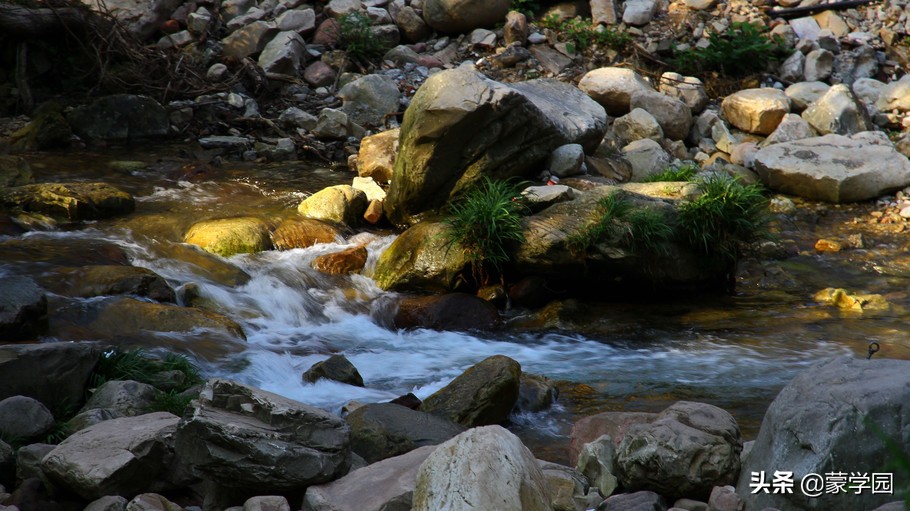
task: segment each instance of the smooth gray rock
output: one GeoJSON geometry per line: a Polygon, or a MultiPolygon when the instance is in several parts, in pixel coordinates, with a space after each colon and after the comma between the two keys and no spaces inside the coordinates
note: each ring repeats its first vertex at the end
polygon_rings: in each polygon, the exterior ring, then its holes
{"type": "Polygon", "coordinates": [[[364,386],[363,380],[356,368],[344,355],[334,354],[327,359],[313,364],[302,376],[303,380],[307,382],[313,383],[323,378],[341,382],[360,387],[364,386]]]}
{"type": "Polygon", "coordinates": [[[910,161],[898,152],[884,134],[879,132],[863,132],[849,137],[833,134],[773,145],[763,148],[756,153],[755,169],[764,184],[773,190],[804,197],[832,202],[852,202],[875,198],[910,185],[910,161]]]}
{"type": "Polygon", "coordinates": [[[109,495],[134,495],[142,491],[164,491],[180,487],[192,481],[184,468],[180,465],[174,450],[173,440],[179,418],[169,413],[159,412],[140,416],[109,420],[77,432],[66,439],[42,460],[42,469],[46,476],[55,483],[89,500],[109,495]]]}
{"type": "Polygon", "coordinates": [[[859,101],[850,88],[842,84],[836,84],[817,100],[806,108],[801,115],[819,134],[824,135],[830,134],[849,135],[865,131],[871,131],[874,126],[864,105],[859,101]]]}
{"type": "Polygon", "coordinates": [[[489,80],[468,65],[454,69],[433,74],[416,93],[407,109],[401,129],[399,152],[391,185],[385,204],[387,217],[396,225],[414,224],[423,213],[437,209],[485,176],[495,180],[528,175],[558,146],[577,142],[591,151],[600,143],[606,128],[606,115],[602,108],[571,85],[551,80],[534,80],[508,85],[489,80]]]}
{"type": "Polygon", "coordinates": [[[170,127],[168,111],[155,100],[146,96],[126,94],[116,94],[99,98],[88,105],[78,107],[67,113],[66,117],[75,134],[85,139],[125,142],[138,139],[159,138],[168,135],[170,127]]]}
{"type": "Polygon", "coordinates": [[[150,385],[130,380],[111,380],[98,387],[80,411],[86,411],[94,409],[105,409],[119,416],[134,416],[143,414],[149,411],[157,399],[161,395],[161,391],[150,385]]]}
{"type": "Polygon", "coordinates": [[[41,402],[36,399],[24,396],[13,396],[0,401],[0,435],[4,435],[8,438],[15,438],[25,442],[35,440],[49,432],[54,425],[54,416],[41,402]]]}
{"type": "MultiPolygon", "coordinates": [[[[0,289],[4,290],[0,295],[0,339],[11,341],[34,339],[47,328],[47,298],[44,292],[31,278],[23,276],[5,276],[0,278],[0,289]]],[[[0,383],[0,389],[4,384],[0,383]]]]}
{"type": "Polygon", "coordinates": [[[104,496],[89,503],[83,511],[125,511],[127,505],[129,501],[125,498],[120,496],[104,496]]]}
{"type": "Polygon", "coordinates": [[[642,26],[649,23],[657,12],[661,3],[657,0],[626,0],[622,18],[623,22],[629,25],[638,26],[642,26]]]}
{"type": "Polygon", "coordinates": [[[661,412],[653,422],[631,426],[616,451],[615,466],[619,481],[626,490],[651,490],[671,498],[687,497],[706,498],[714,486],[735,482],[740,464],[739,458],[742,447],[742,440],[739,429],[734,418],[722,409],[703,403],[680,401],[661,412]]]}
{"type": "Polygon", "coordinates": [[[635,108],[629,113],[614,120],[613,125],[613,130],[616,136],[625,144],[641,139],[646,138],[654,140],[658,142],[664,138],[664,133],[660,125],[653,115],[641,108],[635,108]]]}
{"type": "Polygon", "coordinates": [[[286,491],[331,480],[348,471],[351,463],[349,444],[350,428],[342,419],[316,408],[264,391],[226,380],[214,379],[207,383],[199,398],[192,403],[192,409],[181,422],[176,434],[176,445],[183,458],[197,476],[227,487],[253,490],[260,493],[286,491]]]}
{"type": "Polygon", "coordinates": [[[285,497],[281,496],[257,496],[249,498],[243,505],[243,511],[291,511],[290,505],[285,497]]]}
{"type": "MultiPolygon", "coordinates": [[[[895,495],[865,491],[860,494],[850,491],[848,495],[825,492],[816,498],[809,498],[797,489],[792,494],[752,493],[750,486],[752,472],[766,471],[766,476],[777,470],[793,471],[796,484],[808,473],[824,474],[830,472],[871,473],[884,471],[895,458],[895,451],[884,443],[883,436],[905,446],[910,442],[910,408],[906,405],[910,399],[910,361],[876,358],[870,360],[841,357],[819,363],[803,371],[782,389],[767,410],[754,446],[742,469],[737,488],[748,509],[776,508],[784,510],[809,510],[844,511],[860,509],[872,509],[893,501],[895,495]]],[[[900,487],[901,477],[895,474],[894,487],[900,487]]]]}
{"type": "Polygon", "coordinates": [[[817,136],[817,134],[808,123],[803,118],[796,114],[791,113],[784,116],[777,128],[764,140],[758,145],[762,147],[769,146],[774,144],[795,141],[817,136]]]}
{"type": "Polygon", "coordinates": [[[831,86],[823,82],[816,81],[814,82],[802,82],[796,83],[786,88],[784,92],[786,96],[790,99],[791,111],[798,113],[806,109],[809,105],[817,100],[826,93],[831,86]]]}
{"type": "Polygon", "coordinates": [[[342,478],[327,484],[308,487],[304,500],[304,511],[389,511],[410,510],[413,493],[416,486],[417,475],[421,465],[436,449],[436,445],[428,445],[398,456],[386,459],[351,472],[342,478]]]}
{"type": "Polygon", "coordinates": [[[346,113],[342,110],[330,108],[324,108],[319,113],[316,124],[312,132],[321,138],[338,139],[345,139],[353,132],[352,125],[346,113]]]}
{"type": "Polygon", "coordinates": [[[305,42],[296,31],[284,31],[277,34],[265,46],[258,59],[258,65],[264,72],[283,74],[293,76],[298,76],[306,57],[305,42]]]}
{"type": "Polygon", "coordinates": [[[901,79],[882,86],[875,104],[878,110],[882,112],[893,112],[891,111],[905,112],[910,111],[910,78],[905,75],[901,79]]]}
{"type": "Polygon", "coordinates": [[[805,55],[800,51],[794,51],[780,66],[778,71],[780,78],[789,82],[799,82],[803,81],[805,63],[806,59],[805,55]]]}
{"type": "Polygon", "coordinates": [[[709,98],[705,89],[703,82],[697,77],[685,76],[672,72],[666,72],[661,75],[659,83],[659,91],[668,96],[679,99],[689,107],[694,115],[703,111],[709,102],[709,98]]]}
{"type": "Polygon", "coordinates": [[[44,457],[54,449],[57,445],[39,443],[27,445],[19,448],[16,454],[16,479],[22,481],[32,478],[43,478],[43,473],[41,469],[41,463],[44,457]]]}
{"type": "Polygon", "coordinates": [[[52,407],[58,404],[66,403],[77,404],[82,402],[86,384],[100,356],[100,350],[95,343],[85,342],[75,343],[62,342],[54,343],[11,345],[0,346],[0,372],[3,376],[0,380],[0,399],[20,395],[32,397],[52,407]]]}
{"type": "Polygon", "coordinates": [[[137,495],[126,504],[125,511],[185,511],[182,507],[174,503],[165,497],[156,493],[145,493],[137,495]]]}
{"type": "Polygon", "coordinates": [[[635,141],[622,148],[625,159],[631,163],[632,173],[631,181],[636,182],[640,182],[650,176],[664,171],[670,166],[671,159],[668,153],[662,148],[660,144],[653,140],[648,138],[644,138],[635,141]]]}
{"type": "Polygon", "coordinates": [[[394,81],[386,76],[371,74],[357,79],[345,85],[338,91],[338,95],[343,101],[342,109],[348,116],[349,120],[363,126],[382,126],[389,115],[395,114],[400,108],[399,100],[401,95],[394,81]]]}
{"type": "Polygon", "coordinates": [[[834,56],[832,52],[824,49],[816,49],[807,54],[804,65],[804,81],[810,82],[827,80],[832,74],[834,67],[834,56]]]}
{"type": "Polygon", "coordinates": [[[651,90],[636,92],[630,96],[630,109],[641,108],[652,114],[660,125],[665,136],[672,140],[684,140],[688,134],[693,122],[691,110],[686,104],[679,100],[651,90]]]}
{"type": "Polygon", "coordinates": [[[450,511],[551,511],[551,499],[545,477],[533,456],[516,436],[499,426],[487,426],[471,429],[440,445],[421,465],[413,498],[413,511],[436,511],[444,509],[450,511]]]}
{"type": "Polygon", "coordinates": [[[547,167],[551,174],[561,178],[581,173],[581,167],[584,161],[584,152],[583,147],[579,144],[567,144],[554,149],[549,158],[547,167]]]}
{"type": "Polygon", "coordinates": [[[518,397],[520,383],[521,365],[507,356],[497,355],[487,358],[470,367],[446,386],[425,399],[421,405],[420,410],[447,418],[464,426],[471,427],[502,423],[506,420],[518,397]]]}
{"type": "Polygon", "coordinates": [[[576,466],[576,470],[587,478],[591,485],[597,489],[602,496],[610,496],[618,486],[618,480],[615,474],[616,470],[614,467],[616,454],[616,444],[610,435],[603,435],[589,443],[584,444],[581,448],[576,466]]]}
{"type": "Polygon", "coordinates": [[[667,511],[667,504],[664,498],[660,495],[652,491],[639,491],[632,493],[627,493],[615,495],[608,498],[597,507],[597,511],[667,511]]]}
{"type": "Polygon", "coordinates": [[[436,445],[449,439],[464,431],[464,427],[447,419],[426,412],[414,410],[392,403],[376,403],[365,405],[351,412],[345,419],[351,427],[351,449],[369,463],[374,463],[381,460],[406,453],[417,448],[429,445],[436,445]]]}

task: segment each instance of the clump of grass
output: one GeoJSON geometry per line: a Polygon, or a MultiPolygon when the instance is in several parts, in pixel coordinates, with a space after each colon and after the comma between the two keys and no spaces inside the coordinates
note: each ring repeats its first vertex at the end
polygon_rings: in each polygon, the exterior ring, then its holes
{"type": "Polygon", "coordinates": [[[167,392],[162,392],[149,408],[149,412],[169,412],[179,417],[183,415],[193,398],[189,395],[185,395],[175,389],[167,392]]]}
{"type": "Polygon", "coordinates": [[[620,50],[626,47],[632,39],[628,33],[609,27],[598,27],[593,24],[592,20],[579,17],[567,20],[561,20],[558,14],[553,14],[538,21],[538,25],[555,31],[560,39],[568,43],[567,48],[571,51],[584,51],[595,45],[602,46],[616,50],[620,50]]]}
{"type": "Polygon", "coordinates": [[[383,43],[371,29],[371,22],[367,16],[357,11],[343,16],[339,20],[339,46],[344,49],[349,57],[360,60],[368,60],[380,56],[386,49],[383,43]]]}
{"type": "Polygon", "coordinates": [[[614,241],[621,243],[636,253],[652,252],[666,253],[666,242],[672,239],[675,233],[673,225],[659,210],[646,207],[635,207],[625,194],[615,192],[598,201],[595,220],[569,237],[567,241],[568,249],[577,254],[584,254],[599,242],[614,241]]]}
{"type": "Polygon", "coordinates": [[[156,384],[156,374],[165,371],[178,370],[184,374],[184,379],[178,388],[178,392],[188,389],[192,386],[202,382],[199,369],[186,357],[181,355],[170,353],[161,359],[154,358],[141,349],[122,351],[118,349],[114,349],[103,354],[90,377],[89,383],[93,387],[97,387],[109,381],[116,380],[132,380],[149,384],[156,384]]]}
{"type": "Polygon", "coordinates": [[[527,16],[533,16],[535,12],[539,11],[541,8],[540,4],[535,0],[511,0],[510,5],[510,10],[521,12],[527,16]]]}
{"type": "Polygon", "coordinates": [[[651,175],[647,177],[642,181],[646,182],[671,182],[690,181],[700,170],[698,166],[694,164],[684,164],[679,166],[673,166],[669,167],[660,173],[651,175]]]}
{"type": "Polygon", "coordinates": [[[683,74],[702,76],[709,72],[717,71],[720,75],[730,77],[740,77],[763,71],[769,62],[775,62],[781,60],[787,52],[783,43],[779,38],[772,39],[757,26],[744,22],[735,22],[722,33],[713,35],[710,40],[710,45],[705,48],[694,47],[681,52],[677,52],[670,63],[675,70],[683,74]]]}
{"type": "Polygon", "coordinates": [[[462,197],[450,205],[444,221],[447,225],[445,236],[449,246],[458,246],[465,254],[471,266],[474,277],[478,284],[485,285],[490,282],[491,272],[501,274],[504,265],[511,260],[510,248],[513,244],[522,242],[524,238],[521,218],[527,209],[518,184],[512,181],[495,181],[485,177],[477,185],[466,191],[462,197]]]}
{"type": "Polygon", "coordinates": [[[759,239],[767,236],[767,213],[768,201],[759,185],[744,185],[738,180],[729,176],[714,173],[696,181],[702,192],[698,197],[682,203],[679,208],[678,223],[683,239],[692,247],[717,262],[732,264],[741,256],[743,247],[759,239]]]}

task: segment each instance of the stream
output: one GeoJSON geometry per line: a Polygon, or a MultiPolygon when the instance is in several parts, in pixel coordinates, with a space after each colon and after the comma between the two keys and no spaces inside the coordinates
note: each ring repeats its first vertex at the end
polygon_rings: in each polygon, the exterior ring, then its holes
{"type": "MultiPolygon", "coordinates": [[[[806,205],[812,212],[780,225],[780,235],[798,249],[798,254],[785,260],[744,263],[736,295],[657,295],[653,301],[606,302],[567,299],[541,313],[523,310],[507,311],[507,327],[494,333],[463,333],[423,330],[397,331],[388,327],[397,297],[378,288],[369,276],[379,255],[395,238],[391,231],[375,230],[309,248],[221,258],[201,255],[181,243],[183,234],[195,220],[252,214],[275,222],[294,215],[301,198],[326,186],[350,182],[351,172],[291,164],[228,163],[190,181],[178,179],[186,157],[178,147],[165,147],[132,152],[45,154],[29,157],[37,181],[101,180],[134,194],[137,210],[130,216],[47,231],[33,231],[18,238],[0,237],[0,274],[23,274],[47,279],[70,251],[104,252],[106,246],[120,247],[133,265],[149,268],[165,278],[180,294],[191,286],[199,301],[240,323],[248,339],[243,343],[200,331],[151,334],[157,344],[190,355],[206,375],[235,379],[337,413],[348,401],[372,402],[389,400],[410,391],[424,399],[473,364],[492,354],[504,354],[520,362],[524,371],[557,379],[561,394],[556,406],[544,412],[513,416],[511,427],[540,458],[566,463],[569,431],[574,420],[603,411],[658,411],[677,400],[703,401],[722,407],[735,416],[747,440],[756,436],[765,409],[780,389],[803,368],[834,356],[864,356],[873,338],[883,346],[877,357],[910,359],[906,323],[910,319],[908,235],[903,233],[866,234],[866,248],[830,254],[815,253],[811,247],[820,236],[850,235],[856,212],[844,207],[806,205]],[[309,267],[314,257],[366,242],[370,255],[364,274],[340,277],[323,275],[309,267]],[[882,294],[894,307],[875,313],[846,311],[814,302],[812,295],[825,287],[843,287],[855,292],[882,294]],[[325,380],[304,384],[300,376],[309,366],[333,353],[344,353],[364,377],[365,389],[325,380]],[[20,257],[22,244],[38,247],[40,257],[20,257]]],[[[50,331],[42,341],[93,340],[112,342],[78,320],[103,298],[76,299],[49,294],[50,331]]]]}

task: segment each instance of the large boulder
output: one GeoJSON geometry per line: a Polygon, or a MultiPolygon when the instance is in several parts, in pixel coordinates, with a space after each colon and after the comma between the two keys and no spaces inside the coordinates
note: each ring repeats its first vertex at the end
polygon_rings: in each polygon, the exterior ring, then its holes
{"type": "MultiPolygon", "coordinates": [[[[784,387],[768,408],[752,450],[744,461],[737,489],[749,509],[776,508],[790,510],[808,510],[845,511],[859,509],[872,509],[894,500],[892,493],[848,490],[846,494],[826,491],[811,497],[799,490],[801,481],[809,474],[827,475],[836,472],[849,472],[849,476],[889,471],[886,467],[895,466],[910,442],[910,409],[906,405],[910,397],[910,361],[880,358],[867,360],[844,357],[820,363],[804,371],[784,387]],[[764,473],[765,482],[770,482],[776,471],[792,471],[796,490],[790,494],[771,493],[753,485],[753,474],[764,473]],[[900,447],[892,448],[889,441],[900,447]]],[[[906,473],[894,472],[893,488],[906,487],[908,481],[906,473]]]]}
{"type": "Polygon", "coordinates": [[[98,361],[101,351],[95,343],[81,342],[57,342],[53,343],[10,345],[0,346],[0,372],[3,376],[0,380],[0,399],[20,395],[32,397],[53,408],[58,405],[78,405],[83,401],[85,388],[90,376],[98,361]]]}
{"type": "Polygon", "coordinates": [[[209,252],[225,257],[241,253],[255,253],[272,248],[271,240],[268,225],[263,220],[253,217],[234,217],[200,221],[192,225],[183,238],[185,242],[197,246],[209,252]]]}
{"type": "Polygon", "coordinates": [[[747,89],[739,91],[728,96],[723,101],[721,107],[723,117],[736,127],[744,131],[761,135],[767,135],[773,132],[783,118],[790,110],[790,103],[786,94],[782,91],[771,88],[762,88],[758,89],[747,89]]]}
{"type": "Polygon", "coordinates": [[[349,427],[341,418],[316,408],[264,391],[226,380],[215,379],[209,381],[180,424],[176,436],[176,446],[193,473],[224,487],[250,489],[258,493],[288,491],[332,480],[347,472],[350,467],[349,427]]]}
{"type": "Polygon", "coordinates": [[[433,445],[418,448],[405,454],[380,461],[354,471],[333,482],[309,487],[304,498],[303,511],[399,511],[410,510],[418,472],[421,465],[437,447],[433,445]]]}
{"type": "Polygon", "coordinates": [[[871,199],[910,185],[910,161],[896,150],[885,134],[880,132],[862,132],[849,137],[833,134],[773,145],[759,150],[755,156],[755,169],[765,184],[773,190],[804,197],[832,202],[850,202],[871,199]]]}
{"type": "Polygon", "coordinates": [[[551,511],[551,496],[544,476],[534,457],[516,436],[499,426],[487,426],[469,430],[440,445],[421,465],[413,498],[413,511],[435,511],[444,509],[450,511],[551,511]]]}
{"type": "Polygon", "coordinates": [[[54,417],[44,404],[32,398],[24,396],[12,396],[0,401],[0,436],[7,438],[14,438],[25,443],[35,440],[50,431],[54,424],[54,417]]]}
{"type": "Polygon", "coordinates": [[[404,231],[379,257],[373,277],[382,289],[398,291],[425,289],[437,291],[446,291],[452,289],[468,264],[468,260],[463,251],[448,242],[445,237],[447,227],[446,223],[425,221],[417,224],[404,231]]]}
{"type": "Polygon", "coordinates": [[[386,201],[386,214],[392,222],[399,225],[415,223],[423,213],[437,209],[484,177],[499,179],[529,175],[556,147],[578,142],[590,152],[599,144],[606,129],[606,114],[602,108],[571,85],[551,80],[535,80],[509,85],[489,80],[469,65],[433,74],[416,93],[405,113],[392,183],[386,201]]]}
{"type": "Polygon", "coordinates": [[[298,212],[305,217],[335,224],[345,224],[349,226],[355,226],[360,223],[368,204],[367,195],[362,191],[356,189],[349,185],[337,185],[326,188],[315,193],[301,202],[298,207],[298,212]]]}
{"type": "Polygon", "coordinates": [[[215,337],[230,340],[246,340],[241,326],[227,317],[217,313],[194,307],[183,307],[170,304],[154,303],[131,298],[115,298],[97,303],[99,311],[89,327],[98,338],[106,339],[141,340],[152,342],[158,332],[188,332],[206,330],[215,337]]]}
{"type": "Polygon", "coordinates": [[[414,410],[394,403],[377,403],[364,405],[350,413],[345,419],[351,427],[351,449],[370,464],[391,457],[403,454],[423,446],[440,444],[464,431],[464,427],[449,420],[426,412],[414,410]]]}
{"type": "Polygon", "coordinates": [[[860,132],[873,130],[874,126],[865,107],[859,100],[850,88],[842,84],[836,84],[800,114],[820,135],[834,134],[845,135],[852,135],[860,132]]]}
{"type": "Polygon", "coordinates": [[[108,495],[133,496],[144,491],[164,491],[180,487],[192,481],[185,469],[180,464],[174,450],[173,439],[179,418],[169,413],[159,412],[140,416],[108,420],[74,433],[47,455],[42,462],[42,471],[54,482],[88,500],[96,499],[108,495]]]}
{"type": "Polygon", "coordinates": [[[102,219],[129,213],[135,209],[135,201],[131,195],[105,183],[43,183],[10,188],[0,194],[0,204],[24,212],[46,215],[60,221],[73,222],[102,219]]]}
{"type": "Polygon", "coordinates": [[[5,276],[0,278],[0,289],[4,290],[0,295],[0,339],[11,341],[34,339],[47,329],[47,298],[45,293],[31,278],[23,276],[5,276]]]}
{"type": "Polygon", "coordinates": [[[97,99],[93,103],[73,109],[66,117],[74,133],[85,139],[124,142],[134,141],[138,139],[160,138],[169,134],[170,124],[168,111],[151,97],[127,94],[116,94],[97,99]]]}
{"type": "Polygon", "coordinates": [[[736,481],[739,471],[742,440],[738,426],[734,418],[724,410],[708,404],[680,401],[664,410],[651,422],[631,426],[616,450],[615,463],[618,479],[626,490],[651,490],[672,498],[691,497],[707,499],[714,486],[731,484],[736,481]]]}
{"type": "Polygon", "coordinates": [[[432,28],[440,32],[460,34],[468,32],[476,28],[489,27],[503,21],[510,8],[510,2],[506,0],[428,0],[423,3],[423,19],[432,28]]]}
{"type": "Polygon", "coordinates": [[[511,358],[500,355],[496,355],[487,358],[469,368],[450,383],[424,400],[420,410],[442,416],[467,427],[481,426],[505,422],[519,395],[521,368],[520,364],[511,358]]]}
{"type": "Polygon", "coordinates": [[[578,84],[579,88],[604,107],[611,116],[620,116],[631,112],[630,103],[632,95],[638,92],[646,92],[654,90],[650,83],[634,71],[626,68],[612,67],[605,67],[590,71],[584,75],[578,84]]]}
{"type": "Polygon", "coordinates": [[[499,315],[496,307],[489,302],[471,294],[463,293],[450,293],[440,295],[406,298],[401,301],[394,318],[394,324],[396,328],[426,328],[440,330],[490,330],[496,327],[499,321],[499,315]]]}

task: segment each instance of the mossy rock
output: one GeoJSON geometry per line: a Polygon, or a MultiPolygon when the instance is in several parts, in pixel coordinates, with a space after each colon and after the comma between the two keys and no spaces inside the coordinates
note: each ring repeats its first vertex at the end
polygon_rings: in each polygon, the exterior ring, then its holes
{"type": "Polygon", "coordinates": [[[32,151],[65,147],[69,145],[72,134],[72,130],[58,107],[50,107],[35,116],[31,122],[11,135],[10,144],[12,149],[18,151],[32,151]]]}
{"type": "Polygon", "coordinates": [[[10,209],[28,213],[35,213],[45,215],[59,221],[74,222],[103,219],[130,213],[135,210],[135,200],[130,194],[108,184],[107,183],[45,183],[21,186],[10,188],[0,193],[0,203],[10,209]]]}
{"type": "Polygon", "coordinates": [[[298,207],[298,212],[305,217],[337,224],[344,224],[350,226],[354,226],[360,223],[368,205],[367,195],[362,191],[356,189],[349,185],[338,185],[323,189],[304,200],[298,207]]]}
{"type": "Polygon", "coordinates": [[[274,231],[271,236],[272,242],[275,248],[281,250],[287,250],[297,248],[306,248],[319,243],[332,243],[340,236],[339,230],[330,225],[318,220],[307,218],[291,218],[283,221],[274,231]]]}
{"type": "Polygon", "coordinates": [[[184,242],[196,245],[209,252],[225,257],[242,253],[254,253],[271,249],[272,245],[267,222],[254,217],[237,217],[202,221],[195,224],[189,229],[184,238],[184,242]]]}
{"type": "Polygon", "coordinates": [[[420,222],[402,233],[380,256],[373,278],[385,290],[425,290],[446,291],[454,288],[458,278],[464,271],[469,262],[461,249],[448,243],[445,237],[446,224],[439,222],[420,222]]]}
{"type": "Polygon", "coordinates": [[[245,340],[245,335],[240,325],[226,316],[206,310],[190,307],[182,307],[170,304],[154,303],[128,298],[111,300],[104,306],[91,326],[94,330],[107,333],[110,338],[121,337],[129,338],[138,334],[152,332],[188,332],[200,329],[207,329],[234,339],[245,340]]]}

